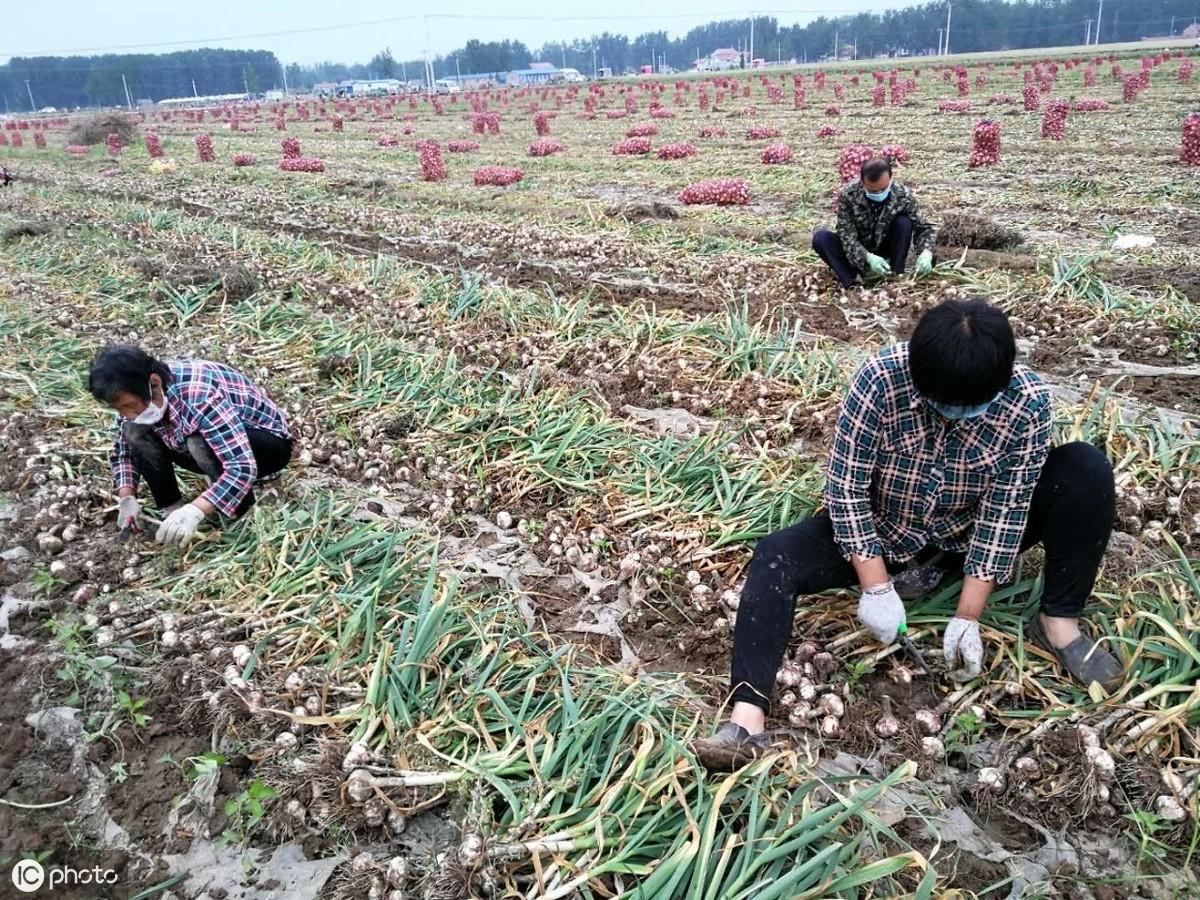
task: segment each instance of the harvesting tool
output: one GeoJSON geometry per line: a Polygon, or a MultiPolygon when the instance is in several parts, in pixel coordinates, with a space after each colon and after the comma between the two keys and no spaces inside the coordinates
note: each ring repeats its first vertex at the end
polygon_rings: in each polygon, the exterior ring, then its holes
{"type": "Polygon", "coordinates": [[[918,666],[924,675],[929,676],[930,672],[921,653],[917,648],[914,642],[907,635],[907,624],[902,622],[899,627],[897,639],[902,647],[918,666]]]}

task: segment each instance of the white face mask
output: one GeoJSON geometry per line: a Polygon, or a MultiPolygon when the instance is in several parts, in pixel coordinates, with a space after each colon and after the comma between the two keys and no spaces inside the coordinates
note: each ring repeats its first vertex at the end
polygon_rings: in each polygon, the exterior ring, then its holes
{"type": "Polygon", "coordinates": [[[150,384],[150,401],[145,410],[140,413],[132,420],[135,424],[146,425],[153,425],[159,423],[165,415],[166,407],[165,394],[161,405],[156,406],[153,401],[153,395],[154,393],[153,384],[150,384]]]}

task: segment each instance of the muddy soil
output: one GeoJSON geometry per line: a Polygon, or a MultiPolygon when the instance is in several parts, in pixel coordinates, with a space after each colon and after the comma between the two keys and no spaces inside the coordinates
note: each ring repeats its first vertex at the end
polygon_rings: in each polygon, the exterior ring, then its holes
{"type": "MultiPolygon", "coordinates": [[[[6,686],[0,694],[0,730],[6,737],[0,745],[0,817],[0,860],[7,861],[33,856],[48,866],[67,866],[80,870],[103,869],[117,872],[118,885],[62,887],[54,896],[82,900],[103,900],[128,897],[151,882],[145,880],[144,866],[132,862],[127,851],[107,845],[74,826],[75,817],[85,814],[86,780],[79,768],[76,751],[69,741],[48,733],[39,733],[26,719],[43,707],[42,681],[54,679],[54,660],[27,644],[16,650],[0,650],[0,682],[6,686]]],[[[0,897],[11,889],[6,862],[0,897]]]]}

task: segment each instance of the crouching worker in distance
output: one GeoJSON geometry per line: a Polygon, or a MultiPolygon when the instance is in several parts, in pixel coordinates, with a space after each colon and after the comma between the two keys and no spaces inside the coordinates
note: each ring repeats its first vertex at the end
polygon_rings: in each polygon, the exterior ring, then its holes
{"type": "Polygon", "coordinates": [[[222,364],[200,360],[160,361],[136,346],[117,345],[104,348],[91,363],[87,387],[96,399],[112,407],[118,413],[118,434],[109,459],[119,499],[117,529],[137,533],[143,530],[137,492],[140,479],[144,479],[164,517],[155,534],[157,542],[186,547],[205,518],[218,512],[233,519],[241,516],[255,503],[254,483],[281,471],[292,457],[293,441],[282,413],[263,390],[238,371],[222,364]],[[207,476],[209,487],[191,502],[184,503],[175,474],[175,465],[207,476]]]}
{"type": "Polygon", "coordinates": [[[1019,554],[1039,543],[1044,551],[1042,609],[1024,627],[1025,638],[1039,645],[1079,681],[1113,690],[1123,682],[1123,666],[1110,652],[1081,633],[1078,621],[1090,596],[1109,538],[1115,513],[1114,475],[1105,455],[1088,443],[1074,442],[1051,447],[1051,393],[1037,375],[1015,361],[1014,334],[1004,313],[980,300],[949,300],[923,314],[909,340],[878,352],[859,368],[841,405],[832,442],[822,511],[794,526],[764,537],[756,546],[738,608],[732,656],[731,720],[693,747],[702,762],[717,769],[753,757],[767,742],[763,729],[779,669],[792,633],[796,596],[858,586],[857,619],[866,631],[883,644],[895,643],[907,620],[898,584],[911,600],[931,591],[947,576],[962,580],[956,610],[944,631],[943,652],[949,677],[962,682],[982,674],[983,652],[979,620],[996,585],[1011,582],[1019,554]]]}
{"type": "Polygon", "coordinates": [[[830,268],[843,288],[850,288],[858,278],[880,278],[904,273],[908,255],[914,243],[918,254],[915,264],[915,273],[922,277],[932,272],[935,235],[933,228],[924,218],[915,197],[909,189],[893,178],[891,161],[876,157],[861,165],[860,178],[842,189],[838,201],[836,233],[825,229],[816,230],[812,239],[812,248],[830,268]]]}

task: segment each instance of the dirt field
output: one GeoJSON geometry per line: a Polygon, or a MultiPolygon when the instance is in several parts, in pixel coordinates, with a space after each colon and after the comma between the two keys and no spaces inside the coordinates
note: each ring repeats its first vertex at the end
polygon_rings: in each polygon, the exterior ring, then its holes
{"type": "Polygon", "coordinates": [[[76,897],[647,897],[1180,897],[1197,875],[1194,858],[1200,666],[1200,340],[1200,171],[1180,164],[1180,135],[1200,78],[1181,84],[1182,57],[1148,62],[1149,86],[1126,103],[1124,79],[1144,66],[1134,55],[1036,63],[1037,112],[1023,109],[1030,59],[971,64],[963,97],[951,69],[900,67],[896,105],[888,69],[805,72],[801,99],[791,73],[531,89],[450,98],[269,104],[148,118],[120,154],[63,152],[67,123],[5,134],[0,160],[17,178],[0,196],[0,675],[8,686],[0,703],[0,897],[16,860],[117,872],[116,883],[76,897]],[[1115,463],[1119,492],[1118,526],[1088,618],[1130,668],[1117,697],[1087,696],[1021,636],[1040,594],[1037,550],[988,606],[985,676],[956,687],[940,663],[940,632],[958,597],[952,583],[909,605],[909,626],[935,672],[913,680],[901,656],[857,631],[850,593],[799,598],[793,655],[833,654],[823,679],[846,706],[840,737],[774,720],[789,746],[733,774],[701,772],[686,745],[720,718],[741,575],[754,540],[818,505],[830,431],[845,381],[863,355],[907,335],[920,313],[946,296],[982,295],[1011,313],[1023,358],[1054,386],[1058,438],[1091,440],[1115,463]],[[160,356],[213,358],[241,368],[278,398],[300,439],[294,464],[247,516],[181,554],[116,538],[106,458],[114,420],[82,388],[91,354],[109,341],[139,341],[160,356]],[[831,224],[843,146],[905,150],[898,172],[941,231],[935,276],[842,292],[808,248],[812,230],[831,224]],[[685,206],[678,192],[710,177],[745,180],[747,205],[685,206]],[[1064,140],[1042,139],[1043,109],[1052,98],[1106,100],[1108,110],[1069,112],[1064,140]],[[1001,123],[1000,164],[969,169],[973,128],[985,116],[1001,123]],[[281,140],[294,138],[323,173],[280,171],[281,140]],[[446,178],[424,181],[414,141],[438,141],[446,178]],[[495,165],[520,167],[524,177],[509,187],[475,186],[473,172],[495,165]],[[648,155],[612,154],[631,126],[653,126],[648,155]],[[531,158],[537,112],[562,151],[531,158]],[[881,739],[875,725],[889,703],[901,721],[897,735],[881,739]],[[761,152],[786,143],[792,162],[765,166],[761,152]],[[696,154],[659,160],[657,148],[682,141],[696,154]],[[195,139],[209,134],[216,160],[198,161],[195,139]],[[935,736],[917,727],[917,710],[937,712],[935,736]],[[166,154],[152,161],[143,142],[153,132],[166,154]],[[494,113],[500,133],[474,133],[494,113]]]}

